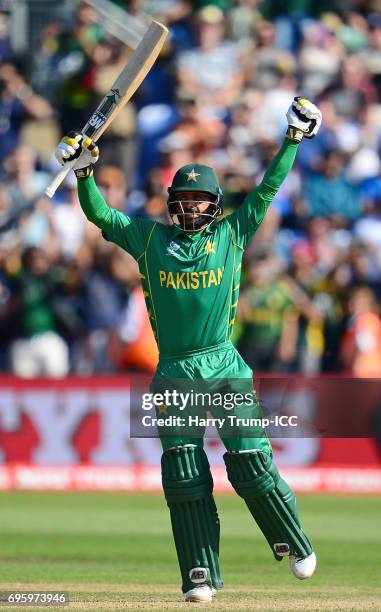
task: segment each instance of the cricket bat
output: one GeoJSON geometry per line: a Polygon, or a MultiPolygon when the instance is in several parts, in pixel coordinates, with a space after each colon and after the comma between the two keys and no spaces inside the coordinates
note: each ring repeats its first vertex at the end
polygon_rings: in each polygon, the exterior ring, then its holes
{"type": "MultiPolygon", "coordinates": [[[[123,107],[131,98],[141,84],[157,58],[168,34],[168,29],[158,22],[153,21],[124,68],[115,81],[111,89],[103,99],[82,130],[83,135],[97,141],[123,107]]],[[[66,164],[63,170],[59,172],[45,191],[47,197],[52,198],[57,189],[70,171],[77,159],[66,164]]]]}

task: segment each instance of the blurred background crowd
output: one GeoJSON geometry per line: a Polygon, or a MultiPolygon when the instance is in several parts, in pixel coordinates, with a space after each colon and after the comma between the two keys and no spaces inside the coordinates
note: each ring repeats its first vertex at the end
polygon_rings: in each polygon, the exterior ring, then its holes
{"type": "Polygon", "coordinates": [[[131,54],[114,25],[123,23],[121,9],[139,18],[144,12],[166,23],[171,28],[168,44],[131,103],[124,109],[101,140],[101,156],[95,175],[109,205],[130,214],[168,222],[165,191],[178,167],[193,160],[215,167],[224,188],[224,211],[233,211],[260,179],[285,134],[285,112],[296,94],[312,98],[323,110],[323,128],[314,140],[302,143],[295,166],[247,250],[234,341],[249,364],[258,372],[344,373],[366,377],[381,376],[381,1],[373,0],[118,0],[74,1],[0,0],[0,370],[26,377],[138,370],[152,372],[158,356],[145,311],[137,267],[130,256],[101,238],[100,232],[86,221],[78,205],[74,177],[69,178],[51,202],[42,193],[58,167],[51,153],[63,132],[82,127],[131,54]]]}

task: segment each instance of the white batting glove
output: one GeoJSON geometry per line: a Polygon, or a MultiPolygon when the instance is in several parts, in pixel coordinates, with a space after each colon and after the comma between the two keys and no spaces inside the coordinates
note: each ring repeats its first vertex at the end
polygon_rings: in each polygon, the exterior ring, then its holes
{"type": "Polygon", "coordinates": [[[98,161],[99,157],[99,149],[94,141],[80,133],[72,130],[67,136],[63,137],[55,150],[55,157],[63,167],[67,163],[77,159],[73,167],[74,172],[78,178],[85,178],[92,174],[92,165],[98,161]]]}
{"type": "Polygon", "coordinates": [[[296,96],[286,115],[289,127],[286,136],[290,139],[300,143],[303,137],[312,138],[318,133],[322,120],[322,115],[317,106],[307,99],[296,96]]]}

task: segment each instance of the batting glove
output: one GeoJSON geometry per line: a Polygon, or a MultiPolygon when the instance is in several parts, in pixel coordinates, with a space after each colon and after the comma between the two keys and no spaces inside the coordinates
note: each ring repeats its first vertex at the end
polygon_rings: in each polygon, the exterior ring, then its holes
{"type": "Polygon", "coordinates": [[[72,130],[69,134],[62,139],[56,148],[55,153],[56,158],[62,166],[69,162],[76,160],[73,169],[78,179],[79,178],[85,178],[92,175],[92,165],[98,161],[99,157],[99,149],[94,141],[80,133],[72,130]]]}
{"type": "Polygon", "coordinates": [[[290,139],[296,142],[300,142],[303,137],[312,138],[318,133],[322,120],[322,115],[318,107],[308,100],[300,97],[295,97],[293,102],[286,115],[289,127],[286,136],[290,139]]]}

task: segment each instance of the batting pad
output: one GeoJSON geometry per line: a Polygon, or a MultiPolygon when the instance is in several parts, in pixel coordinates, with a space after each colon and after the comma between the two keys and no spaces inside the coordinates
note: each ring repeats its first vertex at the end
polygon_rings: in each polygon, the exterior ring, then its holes
{"type": "Polygon", "coordinates": [[[164,492],[170,512],[173,534],[183,583],[182,588],[184,593],[200,584],[207,584],[217,589],[223,588],[223,581],[220,573],[219,556],[219,546],[220,530],[218,514],[212,494],[213,482],[207,457],[203,449],[192,445],[188,445],[166,450],[162,456],[162,479],[164,492]]]}
{"type": "Polygon", "coordinates": [[[252,451],[254,452],[236,453],[228,452],[223,455],[227,470],[228,478],[236,492],[244,499],[251,513],[268,542],[276,559],[280,560],[285,556],[293,555],[300,557],[306,557],[312,553],[312,546],[302,530],[297,513],[295,495],[285,481],[281,478],[270,456],[261,451],[252,451]]]}

